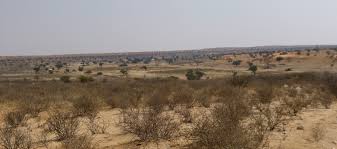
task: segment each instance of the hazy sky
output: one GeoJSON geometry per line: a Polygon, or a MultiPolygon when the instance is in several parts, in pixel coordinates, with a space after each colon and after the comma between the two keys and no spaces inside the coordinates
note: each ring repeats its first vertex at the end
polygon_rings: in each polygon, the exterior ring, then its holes
{"type": "Polygon", "coordinates": [[[315,44],[337,44],[337,0],[0,0],[0,55],[23,55],[46,54],[81,53],[162,50],[189,49],[232,46],[315,44]]]}

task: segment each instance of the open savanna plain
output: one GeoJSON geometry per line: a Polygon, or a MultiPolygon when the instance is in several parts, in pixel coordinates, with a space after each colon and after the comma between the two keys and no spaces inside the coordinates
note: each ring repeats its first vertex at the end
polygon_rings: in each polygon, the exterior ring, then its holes
{"type": "Polygon", "coordinates": [[[131,59],[126,56],[111,61],[99,59],[89,60],[80,57],[78,61],[59,58],[55,61],[50,61],[46,58],[18,57],[20,58],[2,57],[0,75],[0,148],[9,149],[82,149],[167,148],[187,148],[242,149],[331,149],[337,147],[337,79],[336,70],[337,51],[333,49],[315,49],[317,50],[282,51],[251,53],[241,53],[203,57],[186,58],[178,57],[168,60],[163,57],[152,57],[146,60],[131,59]]]}

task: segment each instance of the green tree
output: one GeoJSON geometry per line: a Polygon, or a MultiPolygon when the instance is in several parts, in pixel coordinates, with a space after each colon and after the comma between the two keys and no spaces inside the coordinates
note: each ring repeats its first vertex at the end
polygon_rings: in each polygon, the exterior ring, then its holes
{"type": "Polygon", "coordinates": [[[237,66],[241,64],[241,60],[236,60],[231,63],[236,66],[237,66]]]}
{"type": "Polygon", "coordinates": [[[188,70],[186,74],[185,75],[188,81],[189,80],[200,80],[205,74],[205,73],[198,70],[188,70]]]}
{"type": "Polygon", "coordinates": [[[256,65],[252,64],[249,68],[249,69],[253,74],[255,77],[256,73],[256,72],[258,69],[256,65]]]}
{"type": "Polygon", "coordinates": [[[128,73],[128,69],[126,68],[122,68],[120,71],[123,75],[127,77],[128,73]]]}

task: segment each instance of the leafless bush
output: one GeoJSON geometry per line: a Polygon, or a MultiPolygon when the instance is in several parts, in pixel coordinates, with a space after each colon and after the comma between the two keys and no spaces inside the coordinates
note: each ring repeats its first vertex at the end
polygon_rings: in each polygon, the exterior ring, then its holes
{"type": "Polygon", "coordinates": [[[324,138],[326,131],[323,125],[319,123],[315,125],[312,129],[312,136],[314,140],[314,141],[318,142],[322,139],[324,138]]]}
{"type": "Polygon", "coordinates": [[[334,98],[330,93],[331,92],[326,91],[326,89],[322,87],[321,88],[320,87],[316,93],[315,91],[314,100],[318,100],[319,104],[320,102],[322,106],[323,105],[326,109],[328,109],[334,100],[335,96],[334,98]]]}
{"type": "Polygon", "coordinates": [[[302,109],[310,104],[310,102],[305,100],[303,96],[297,96],[293,98],[281,97],[283,98],[283,102],[289,110],[289,113],[293,115],[298,115],[296,114],[302,110],[302,109]]]}
{"type": "Polygon", "coordinates": [[[271,85],[263,84],[259,86],[256,90],[256,95],[259,101],[260,102],[264,104],[271,103],[273,99],[274,93],[274,87],[271,85]]]}
{"type": "Polygon", "coordinates": [[[94,145],[90,142],[93,140],[87,136],[79,136],[77,137],[76,137],[66,140],[62,142],[62,147],[65,149],[94,149],[94,145]]]}
{"type": "Polygon", "coordinates": [[[160,139],[169,139],[173,137],[177,134],[179,124],[176,122],[174,120],[169,114],[159,113],[156,111],[152,109],[128,109],[122,111],[122,119],[120,124],[126,132],[129,132],[134,134],[138,136],[141,141],[157,141],[160,139]]]}
{"type": "Polygon", "coordinates": [[[128,92],[123,92],[119,93],[116,93],[116,94],[112,96],[108,99],[106,101],[107,104],[110,105],[111,108],[120,108],[124,109],[130,107],[136,107],[138,106],[138,102],[136,98],[135,99],[133,95],[126,93],[128,92]]]}
{"type": "Polygon", "coordinates": [[[163,110],[165,106],[169,104],[169,102],[168,98],[170,94],[169,90],[165,90],[164,88],[160,88],[155,91],[154,92],[151,96],[147,101],[147,105],[151,107],[153,109],[159,112],[163,110]]]}
{"type": "Polygon", "coordinates": [[[47,127],[45,130],[47,132],[51,132],[56,134],[58,140],[65,140],[70,139],[75,137],[77,131],[79,126],[79,122],[71,113],[67,112],[62,112],[56,111],[58,112],[53,113],[47,121],[46,123],[47,127]]]}
{"type": "Polygon", "coordinates": [[[246,87],[248,85],[250,78],[251,77],[244,76],[240,76],[236,73],[238,72],[233,72],[232,78],[231,78],[229,82],[230,82],[232,86],[239,87],[246,87]]]}
{"type": "Polygon", "coordinates": [[[202,90],[198,90],[194,92],[193,98],[200,104],[205,107],[210,107],[210,98],[212,97],[209,93],[207,89],[200,89],[202,90]]]}
{"type": "Polygon", "coordinates": [[[28,99],[21,101],[21,102],[18,109],[26,114],[30,114],[30,116],[35,117],[37,117],[39,113],[47,109],[48,107],[48,101],[47,101],[40,99],[28,99]]]}
{"type": "Polygon", "coordinates": [[[24,121],[25,117],[25,113],[21,111],[13,111],[15,112],[11,112],[7,113],[4,119],[4,120],[7,126],[8,125],[10,127],[16,127],[18,126],[24,121]]]}
{"type": "Polygon", "coordinates": [[[113,108],[120,108],[124,109],[130,107],[136,107],[140,104],[144,94],[144,87],[136,86],[136,85],[131,87],[131,85],[127,84],[122,84],[125,86],[121,87],[120,87],[114,90],[115,91],[114,94],[109,97],[105,102],[113,108]]]}
{"type": "Polygon", "coordinates": [[[267,127],[269,131],[273,131],[277,126],[286,120],[286,108],[284,105],[278,104],[280,105],[262,104],[257,104],[255,105],[254,105],[258,111],[257,116],[260,116],[266,123],[266,127],[267,127]]]}
{"type": "Polygon", "coordinates": [[[321,76],[323,81],[326,85],[331,93],[337,97],[337,79],[336,74],[333,74],[325,72],[325,74],[324,72],[321,76]]]}
{"type": "Polygon", "coordinates": [[[99,108],[99,104],[97,100],[91,97],[83,96],[81,97],[76,99],[73,103],[74,111],[75,115],[79,116],[83,116],[94,117],[97,115],[99,108]]]}
{"type": "Polygon", "coordinates": [[[181,107],[177,109],[176,108],[175,112],[181,115],[183,119],[181,120],[185,123],[192,123],[192,116],[189,110],[185,107],[181,107]]]}
{"type": "Polygon", "coordinates": [[[125,99],[126,100],[122,100],[124,99],[122,96],[116,95],[114,95],[105,100],[105,103],[109,105],[112,108],[123,108],[127,107],[128,100],[125,99]]]}
{"type": "Polygon", "coordinates": [[[219,105],[215,107],[212,111],[211,115],[205,115],[195,123],[193,130],[191,134],[196,141],[199,147],[216,148],[239,148],[254,149],[260,146],[262,142],[265,129],[261,127],[261,123],[253,122],[249,124],[244,124],[241,122],[245,117],[243,113],[239,112],[239,103],[229,103],[227,104],[219,105]]]}
{"type": "Polygon", "coordinates": [[[0,145],[5,149],[31,149],[32,147],[32,141],[30,136],[27,132],[13,128],[10,127],[0,128],[0,145]]]}
{"type": "Polygon", "coordinates": [[[92,134],[105,134],[106,132],[106,130],[108,127],[107,123],[103,120],[99,120],[94,118],[90,118],[87,124],[87,126],[89,130],[92,134]]]}
{"type": "Polygon", "coordinates": [[[172,95],[170,99],[169,100],[169,105],[171,109],[174,109],[174,107],[180,104],[181,105],[186,105],[188,107],[192,107],[194,99],[193,98],[193,89],[190,88],[186,86],[175,90],[172,95]]]}

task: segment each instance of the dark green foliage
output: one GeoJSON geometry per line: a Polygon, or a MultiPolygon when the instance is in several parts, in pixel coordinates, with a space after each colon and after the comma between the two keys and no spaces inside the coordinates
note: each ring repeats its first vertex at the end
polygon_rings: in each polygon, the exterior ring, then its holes
{"type": "Polygon", "coordinates": [[[79,66],[78,71],[83,71],[84,69],[84,67],[83,66],[79,66]]]}
{"type": "Polygon", "coordinates": [[[127,68],[123,68],[119,71],[125,76],[129,75],[128,74],[128,69],[127,68]]]}
{"type": "Polygon", "coordinates": [[[92,77],[88,76],[83,76],[83,75],[79,77],[80,82],[83,83],[94,81],[94,79],[92,77]]]}
{"type": "Polygon", "coordinates": [[[55,65],[56,68],[59,69],[63,67],[63,63],[60,61],[58,61],[55,65]]]}
{"type": "Polygon", "coordinates": [[[236,60],[232,62],[232,66],[233,65],[237,66],[241,64],[242,61],[240,60],[236,60]]]}
{"type": "Polygon", "coordinates": [[[249,69],[253,74],[255,77],[256,73],[256,72],[258,69],[256,65],[252,64],[249,68],[249,69]]]}
{"type": "Polygon", "coordinates": [[[61,79],[60,80],[64,82],[64,83],[68,83],[72,81],[70,81],[70,76],[63,76],[59,78],[61,79]]]}
{"type": "Polygon", "coordinates": [[[198,70],[188,70],[185,76],[186,76],[187,80],[200,80],[205,74],[205,73],[198,70]]]}
{"type": "Polygon", "coordinates": [[[285,58],[281,57],[278,57],[277,56],[276,61],[281,61],[285,58]]]}

